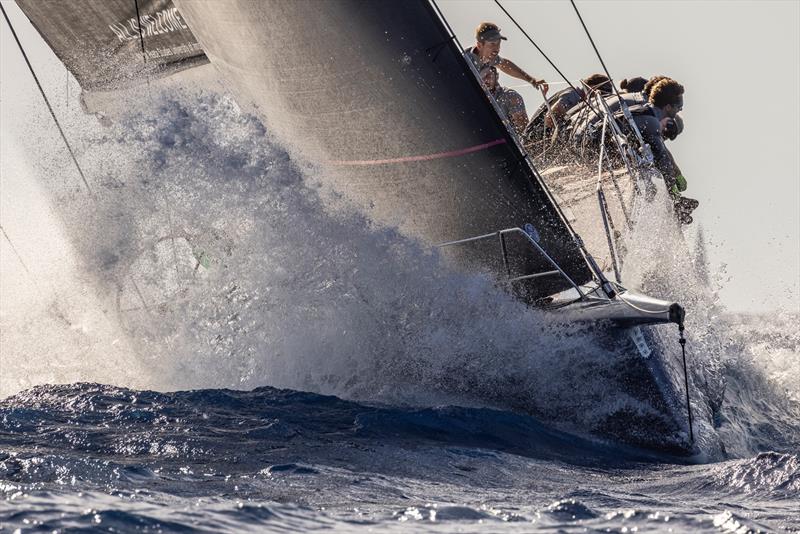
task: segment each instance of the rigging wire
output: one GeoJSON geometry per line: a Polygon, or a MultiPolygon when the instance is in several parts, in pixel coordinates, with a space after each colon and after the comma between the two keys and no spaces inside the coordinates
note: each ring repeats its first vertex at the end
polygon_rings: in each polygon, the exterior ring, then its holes
{"type": "Polygon", "coordinates": [[[575,87],[563,73],[530,36],[511,14],[506,10],[499,0],[493,0],[498,6],[511,21],[522,33],[544,58],[556,71],[571,89],[576,92],[587,106],[600,118],[600,114],[594,108],[585,95],[575,87]]]}
{"type": "MultiPolygon", "coordinates": [[[[504,87],[513,89],[520,88],[526,88],[531,86],[531,84],[525,83],[509,85],[504,85],[504,87]]],[[[564,82],[566,81],[552,81],[544,80],[548,86],[561,85],[567,85],[570,81],[564,82]]],[[[572,82],[578,83],[582,81],[578,79],[579,80],[572,80],[572,82]]]]}
{"type": "Polygon", "coordinates": [[[21,43],[1,2],[0,3],[0,9],[13,36],[17,44],[40,92],[51,115],[65,144],[79,174],[90,196],[93,198],[93,192],[77,160],[73,150],[48,99],[38,78],[21,43]]]}
{"type": "Polygon", "coordinates": [[[610,82],[612,88],[620,104],[620,108],[623,112],[623,114],[630,125],[636,137],[644,152],[645,159],[652,161],[652,156],[650,147],[645,141],[638,127],[631,116],[627,103],[622,97],[614,83],[610,73],[582,17],[574,0],[569,0],[575,11],[588,38],[598,58],[604,71],[610,82]]]}
{"type": "Polygon", "coordinates": [[[12,251],[20,263],[22,267],[27,274],[33,278],[33,276],[31,272],[24,261],[2,225],[0,225],[0,231],[3,235],[10,246],[12,251]]]}
{"type": "Polygon", "coordinates": [[[601,64],[606,75],[607,76],[616,95],[621,102],[622,98],[613,81],[613,79],[586,25],[576,5],[574,0],[569,0],[576,13],[587,36],[601,64]]]}
{"type": "Polygon", "coordinates": [[[142,20],[140,14],[139,5],[138,0],[134,0],[135,7],[137,18],[137,24],[142,55],[144,63],[148,62],[147,61],[144,43],[142,28],[142,20]]]}

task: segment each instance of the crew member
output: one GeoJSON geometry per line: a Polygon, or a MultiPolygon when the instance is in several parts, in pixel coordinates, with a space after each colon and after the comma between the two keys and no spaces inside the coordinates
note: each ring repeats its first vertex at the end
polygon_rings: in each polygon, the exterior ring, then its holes
{"type": "Polygon", "coordinates": [[[669,79],[669,77],[662,75],[656,75],[651,77],[644,86],[641,92],[644,94],[645,98],[649,99],[650,93],[653,87],[659,82],[664,79],[669,79]]]}
{"type": "Polygon", "coordinates": [[[687,188],[688,184],[672,155],[663,142],[664,135],[670,127],[669,120],[674,121],[675,136],[682,131],[683,120],[677,115],[683,109],[683,86],[676,81],[668,78],[663,78],[652,86],[649,90],[649,103],[653,110],[652,114],[642,113],[633,115],[633,119],[640,131],[646,143],[650,145],[653,155],[655,165],[662,175],[673,201],[675,216],[681,224],[690,224],[693,220],[691,213],[699,206],[699,201],[681,195],[687,188]]]}
{"type": "Polygon", "coordinates": [[[646,84],[648,80],[642,77],[636,77],[628,79],[623,79],[620,83],[620,89],[622,93],[639,93],[643,91],[646,84]]]}
{"type": "Polygon", "coordinates": [[[528,123],[526,110],[523,98],[518,92],[501,86],[498,82],[499,75],[495,67],[486,65],[480,71],[482,81],[489,93],[493,96],[505,119],[509,120],[516,134],[522,134],[528,123]]]}
{"type": "Polygon", "coordinates": [[[684,89],[677,81],[667,78],[657,82],[650,92],[649,106],[645,106],[640,112],[632,112],[633,119],[645,142],[649,144],[653,153],[654,163],[663,176],[669,188],[675,183],[675,179],[678,173],[662,137],[662,120],[668,118],[674,119],[677,114],[682,110],[684,89]]]}
{"type": "Polygon", "coordinates": [[[527,73],[510,60],[504,58],[499,55],[502,40],[508,40],[500,33],[500,29],[496,24],[489,22],[482,22],[476,29],[476,44],[472,47],[465,50],[465,54],[473,63],[479,72],[485,66],[493,66],[508,75],[522,80],[545,92],[549,89],[546,82],[535,78],[527,73]]]}
{"type": "Polygon", "coordinates": [[[610,81],[607,76],[600,74],[594,74],[582,81],[583,87],[575,88],[568,88],[562,92],[561,96],[552,103],[545,119],[546,125],[550,128],[563,123],[567,111],[597,93],[604,95],[610,95],[613,89],[610,81]]]}
{"type": "MultiPolygon", "coordinates": [[[[541,142],[546,127],[548,132],[553,133],[552,139],[554,140],[567,121],[566,117],[568,110],[585,101],[596,92],[605,95],[611,94],[612,87],[608,78],[602,74],[594,74],[581,81],[581,86],[575,88],[571,87],[562,90],[547,98],[547,103],[540,106],[532,115],[524,133],[525,140],[530,145],[529,150],[533,149],[535,143],[541,142]]],[[[550,139],[543,141],[550,143],[550,139]]]]}

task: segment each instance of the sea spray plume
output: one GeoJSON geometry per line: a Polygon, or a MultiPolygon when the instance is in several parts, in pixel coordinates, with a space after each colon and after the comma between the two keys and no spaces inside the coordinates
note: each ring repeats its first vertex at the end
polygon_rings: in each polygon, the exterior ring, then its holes
{"type": "MultiPolygon", "coordinates": [[[[640,196],[636,198],[632,212],[633,227],[624,235],[623,282],[630,287],[642,289],[645,293],[679,302],[687,310],[686,327],[690,396],[695,417],[695,435],[703,451],[720,450],[719,439],[713,427],[714,414],[719,411],[725,388],[725,379],[721,362],[723,357],[721,343],[726,335],[717,324],[716,317],[721,313],[716,288],[709,286],[707,274],[695,265],[694,251],[688,246],[681,227],[674,220],[671,203],[660,176],[657,172],[653,179],[657,189],[654,198],[647,200],[640,196]]],[[[659,330],[660,341],[667,347],[675,347],[675,356],[679,356],[677,328],[666,327],[659,330]]]]}
{"type": "Polygon", "coordinates": [[[134,110],[103,133],[93,133],[82,155],[105,184],[90,210],[80,197],[62,196],[59,207],[68,227],[81,230],[73,236],[86,272],[93,278],[108,312],[135,348],[147,383],[158,389],[221,387],[249,388],[267,384],[319,391],[354,398],[424,404],[451,402],[495,405],[531,411],[567,424],[593,429],[606,406],[646,416],[653,410],[625,393],[625,387],[610,387],[603,374],[590,371],[595,363],[610,370],[615,359],[599,348],[589,327],[560,325],[512,299],[484,277],[448,272],[436,255],[389,229],[374,227],[363,216],[344,207],[335,210],[320,202],[317,183],[325,176],[304,176],[255,119],[242,113],[227,98],[212,94],[170,94],[149,110],[134,110]]]}
{"type": "MultiPolygon", "coordinates": [[[[375,400],[406,396],[405,402],[453,401],[487,403],[548,414],[553,420],[577,422],[580,427],[601,430],[606,412],[634,415],[644,421],[656,417],[652,409],[628,394],[621,381],[625,361],[598,348],[598,336],[581,326],[573,337],[561,335],[551,321],[513,301],[483,278],[448,273],[435,257],[389,230],[371,227],[360,215],[346,210],[336,214],[326,210],[292,165],[272,167],[271,177],[251,186],[250,169],[265,166],[258,163],[263,154],[244,139],[237,139],[232,154],[226,152],[225,129],[194,114],[192,106],[172,103],[161,114],[170,118],[154,131],[153,182],[170,184],[169,177],[188,167],[193,171],[170,196],[180,201],[170,203],[172,220],[184,220],[190,213],[180,213],[181,197],[187,190],[208,198],[209,182],[216,192],[214,204],[199,212],[190,209],[194,228],[211,215],[216,222],[204,223],[225,239],[230,257],[215,268],[220,254],[207,245],[196,259],[209,285],[187,300],[192,306],[160,324],[172,333],[138,332],[135,339],[165,339],[168,353],[156,360],[175,362],[162,376],[174,376],[176,387],[192,387],[196,384],[251,387],[268,383],[375,400]],[[241,187],[253,187],[253,199],[243,212],[238,194],[241,187]],[[238,176],[236,167],[246,160],[235,152],[245,146],[250,159],[238,176]],[[554,376],[546,371],[557,362],[554,376]]],[[[171,256],[165,240],[161,240],[155,258],[171,256]]],[[[162,295],[154,301],[156,308],[172,309],[162,295]]],[[[135,301],[139,291],[128,290],[129,301],[135,301]]],[[[156,283],[164,279],[156,268],[156,283]]]]}
{"type": "MultiPolygon", "coordinates": [[[[673,298],[687,308],[687,333],[693,410],[700,415],[697,419],[702,450],[713,450],[715,443],[720,445],[726,456],[741,457],[768,450],[793,450],[800,442],[796,427],[788,421],[800,419],[800,367],[795,356],[800,353],[800,337],[791,323],[797,321],[797,314],[776,311],[763,316],[750,315],[738,317],[727,311],[718,300],[725,267],[712,268],[707,263],[703,231],[697,230],[694,247],[690,247],[680,228],[674,223],[670,203],[664,200],[666,192],[661,188],[653,203],[638,203],[634,215],[637,224],[626,236],[623,279],[627,285],[644,289],[646,293],[673,298]]],[[[667,328],[661,337],[666,344],[674,343],[673,334],[667,328]]]]}
{"type": "Polygon", "coordinates": [[[604,343],[603,325],[559,324],[553,317],[522,306],[485,278],[449,272],[435,254],[390,229],[377,227],[346,206],[332,207],[319,199],[325,176],[303,174],[258,121],[240,111],[228,98],[211,93],[185,92],[162,96],[157,107],[129,114],[107,131],[90,135],[83,154],[105,183],[95,209],[87,213],[85,200],[67,194],[58,207],[70,227],[83,229],[74,239],[86,269],[136,351],[145,382],[158,389],[225,387],[250,388],[265,384],[317,391],[361,400],[424,405],[446,403],[489,405],[526,411],[579,430],[602,431],[602,421],[615,416],[621,421],[636,417],[658,430],[658,411],[637,399],[625,382],[626,357],[604,343]]]}

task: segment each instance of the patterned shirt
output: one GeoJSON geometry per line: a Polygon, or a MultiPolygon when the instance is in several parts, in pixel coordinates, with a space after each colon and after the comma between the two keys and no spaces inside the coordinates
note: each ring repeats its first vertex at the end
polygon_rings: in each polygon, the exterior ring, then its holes
{"type": "Polygon", "coordinates": [[[495,90],[491,93],[504,115],[506,119],[510,119],[513,114],[520,112],[526,113],[524,101],[521,95],[512,89],[505,88],[498,85],[495,90]]]}
{"type": "Polygon", "coordinates": [[[465,55],[474,65],[479,72],[483,68],[487,66],[497,66],[502,60],[499,54],[487,61],[481,62],[477,49],[478,48],[472,47],[464,50],[465,55]]]}

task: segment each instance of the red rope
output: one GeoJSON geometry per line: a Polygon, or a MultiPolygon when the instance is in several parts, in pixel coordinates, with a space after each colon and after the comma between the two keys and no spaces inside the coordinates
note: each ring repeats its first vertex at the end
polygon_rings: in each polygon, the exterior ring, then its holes
{"type": "Polygon", "coordinates": [[[379,165],[423,161],[460,156],[486,149],[498,145],[507,143],[506,138],[498,139],[482,144],[462,149],[431,154],[404,157],[388,159],[372,160],[338,160],[328,162],[334,165],[345,166],[360,166],[379,165]]]}

